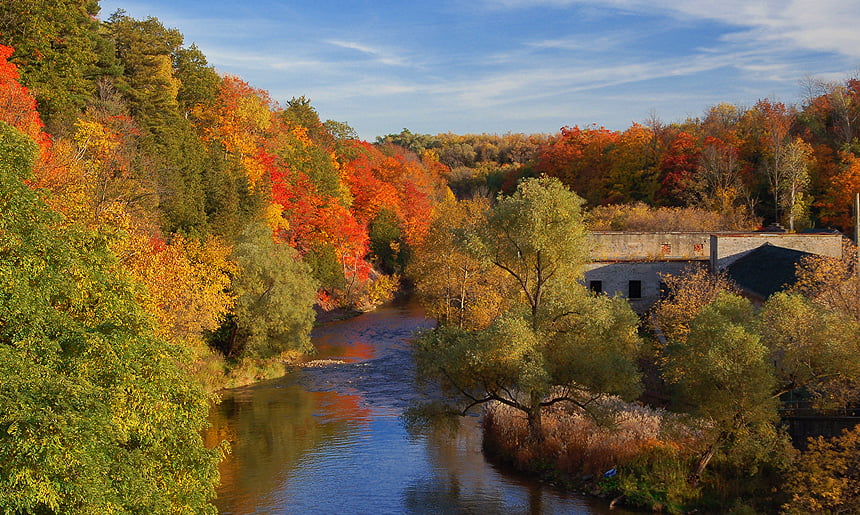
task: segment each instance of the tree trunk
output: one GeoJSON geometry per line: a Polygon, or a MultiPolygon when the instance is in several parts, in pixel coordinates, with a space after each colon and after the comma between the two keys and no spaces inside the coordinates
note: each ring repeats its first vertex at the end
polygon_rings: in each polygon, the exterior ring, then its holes
{"type": "Polygon", "coordinates": [[[238,353],[237,345],[238,335],[238,324],[234,322],[230,332],[230,336],[228,342],[228,347],[227,358],[235,358],[238,353]]]}
{"type": "Polygon", "coordinates": [[[532,443],[538,443],[542,442],[544,437],[542,429],[542,416],[540,403],[542,399],[542,396],[532,393],[530,396],[530,406],[527,414],[527,418],[529,430],[529,438],[532,443]]]}
{"type": "Polygon", "coordinates": [[[720,434],[718,437],[707,449],[700,457],[693,472],[690,477],[690,481],[694,486],[698,486],[700,478],[706,467],[715,454],[720,445],[724,439],[725,434],[720,434]]]}

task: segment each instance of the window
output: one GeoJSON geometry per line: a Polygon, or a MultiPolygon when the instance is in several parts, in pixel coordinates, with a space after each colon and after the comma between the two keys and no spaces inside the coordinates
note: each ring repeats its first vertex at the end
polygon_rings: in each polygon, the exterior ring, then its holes
{"type": "Polygon", "coordinates": [[[641,280],[630,280],[628,286],[628,298],[633,299],[640,299],[642,296],[641,280]]]}
{"type": "Polygon", "coordinates": [[[693,249],[694,255],[699,256],[705,255],[704,254],[704,244],[698,243],[700,244],[695,244],[693,245],[693,249]]]}
{"type": "Polygon", "coordinates": [[[671,244],[667,243],[662,243],[664,244],[661,244],[660,252],[661,256],[667,256],[671,255],[671,244]]]}
{"type": "Polygon", "coordinates": [[[665,282],[661,281],[659,285],[660,297],[660,299],[664,299],[668,298],[670,294],[669,287],[665,282]]]}
{"type": "Polygon", "coordinates": [[[593,292],[598,294],[603,292],[602,281],[598,280],[593,280],[589,282],[589,289],[593,292]]]}

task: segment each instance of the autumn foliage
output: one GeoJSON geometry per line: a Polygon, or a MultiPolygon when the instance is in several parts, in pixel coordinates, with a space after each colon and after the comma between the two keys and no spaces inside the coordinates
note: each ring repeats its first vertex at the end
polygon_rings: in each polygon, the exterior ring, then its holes
{"type": "MultiPolygon", "coordinates": [[[[18,149],[34,147],[23,167],[14,149],[1,156],[5,185],[22,198],[38,195],[39,222],[47,247],[33,244],[30,258],[39,261],[46,248],[63,244],[47,234],[86,236],[70,258],[58,251],[55,264],[81,291],[49,283],[28,315],[52,320],[71,306],[86,312],[87,324],[99,316],[126,328],[125,314],[135,313],[135,328],[160,353],[151,360],[174,376],[189,373],[211,390],[229,383],[230,370],[250,370],[262,359],[266,368],[283,371],[284,360],[308,349],[314,302],[321,308],[371,309],[388,298],[406,273],[430,300],[432,314],[458,329],[485,329],[518,299],[509,285],[475,256],[475,241],[461,241],[457,232],[492,210],[498,193],[511,194],[538,175],[552,176],[585,199],[592,230],[702,230],[749,229],[775,221],[802,228],[822,223],[847,231],[852,224],[851,198],[860,188],[860,81],[814,82],[801,106],[791,106],[765,98],[748,109],[725,103],[709,107],[701,117],[665,124],[656,119],[618,131],[595,125],[564,127],[556,134],[422,135],[405,130],[364,143],[346,123],[322,119],[305,96],[281,103],[239,77],[219,74],[195,45],[186,46],[180,31],[164,27],[156,18],[136,20],[119,11],[104,22],[95,17],[98,2],[42,2],[40,9],[18,0],[0,22],[0,126],[18,149]],[[17,172],[26,177],[26,188],[15,182],[17,172]],[[55,296],[69,302],[46,306],[55,296]],[[115,292],[107,275],[120,279],[115,292]]],[[[695,269],[679,280],[666,278],[672,294],[654,309],[667,337],[681,342],[689,335],[691,322],[729,284],[695,269]]],[[[835,309],[857,321],[855,263],[819,261],[805,262],[800,287],[819,305],[835,309]]],[[[48,280],[41,269],[21,269],[16,261],[8,267],[31,275],[7,288],[48,280]]],[[[52,493],[47,504],[12,511],[72,511],[52,493]]],[[[82,342],[117,329],[107,322],[80,332],[82,342]]],[[[0,213],[0,239],[11,237],[12,208],[0,213]]],[[[0,301],[0,320],[11,320],[19,305],[0,301]]],[[[81,342],[64,341],[54,347],[65,352],[81,342]]],[[[212,476],[205,487],[190,497],[209,496],[212,476]]],[[[15,212],[16,223],[31,223],[25,212],[15,212]]],[[[186,392],[202,407],[206,396],[186,392]]],[[[41,376],[33,385],[50,384],[41,376]]]]}
{"type": "Polygon", "coordinates": [[[853,513],[860,502],[860,469],[856,466],[860,458],[860,425],[851,430],[845,430],[840,436],[829,439],[821,437],[810,439],[809,446],[794,466],[789,478],[788,489],[792,496],[791,500],[782,508],[788,513],[853,513]]]}
{"type": "MultiPolygon", "coordinates": [[[[196,359],[210,362],[218,344],[207,351],[206,338],[235,340],[230,327],[246,327],[236,318],[236,298],[243,298],[241,275],[249,273],[247,259],[267,261],[262,254],[246,253],[244,268],[237,266],[236,245],[248,228],[262,221],[269,229],[273,252],[307,263],[296,268],[298,274],[312,274],[313,280],[299,282],[319,288],[315,295],[324,309],[341,306],[368,309],[387,298],[397,284],[408,254],[426,238],[435,204],[447,196],[446,167],[431,150],[419,157],[404,149],[384,153],[379,147],[353,139],[355,133],[344,124],[322,121],[304,96],[279,106],[267,93],[234,76],[218,76],[195,47],[184,48],[178,31],[163,28],[156,19],[137,21],[119,12],[107,24],[126,68],[122,75],[102,77],[79,113],[65,113],[63,129],[50,137],[43,130],[35,98],[21,83],[19,70],[8,61],[14,49],[0,45],[0,118],[42,145],[29,182],[47,192],[46,203],[63,214],[62,224],[78,224],[112,236],[112,250],[141,287],[138,300],[157,322],[160,337],[195,350],[196,359]]],[[[232,360],[242,344],[230,343],[232,360]]],[[[241,316],[257,316],[246,309],[241,316]]]]}
{"type": "Polygon", "coordinates": [[[15,53],[13,48],[0,44],[0,119],[14,127],[44,147],[48,141],[47,135],[42,132],[43,125],[37,109],[35,97],[19,82],[20,76],[18,68],[7,60],[15,53]]]}

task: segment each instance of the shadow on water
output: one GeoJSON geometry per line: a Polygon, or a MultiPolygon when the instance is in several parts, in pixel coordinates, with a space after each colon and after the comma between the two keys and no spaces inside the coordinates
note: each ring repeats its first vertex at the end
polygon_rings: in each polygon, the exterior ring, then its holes
{"type": "Polygon", "coordinates": [[[316,328],[312,336],[319,351],[315,359],[340,359],[345,363],[318,368],[305,368],[281,379],[223,393],[223,402],[212,409],[208,440],[213,443],[226,438],[233,450],[221,466],[222,482],[216,504],[222,514],[274,513],[530,513],[608,513],[605,504],[561,493],[544,485],[505,474],[486,461],[481,451],[481,437],[477,417],[467,418],[455,434],[443,429],[432,429],[408,434],[398,416],[414,400],[413,385],[414,370],[408,340],[416,330],[433,326],[416,304],[402,303],[382,307],[374,312],[316,328]]]}

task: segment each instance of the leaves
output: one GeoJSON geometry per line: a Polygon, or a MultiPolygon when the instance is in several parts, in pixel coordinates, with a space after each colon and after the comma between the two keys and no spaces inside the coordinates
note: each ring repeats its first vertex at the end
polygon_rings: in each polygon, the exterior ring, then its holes
{"type": "Polygon", "coordinates": [[[431,309],[445,311],[448,324],[422,338],[418,360],[425,373],[437,378],[459,398],[466,398],[465,410],[493,399],[526,413],[533,438],[541,438],[541,408],[564,400],[585,408],[600,393],[636,395],[639,377],[635,362],[641,344],[635,329],[638,320],[624,300],[592,297],[577,281],[587,254],[585,230],[579,209],[583,201],[553,178],[525,180],[513,196],[500,198],[495,207],[486,212],[486,220],[475,219],[482,214],[479,202],[449,207],[460,212],[459,216],[438,219],[428,241],[451,245],[434,251],[454,256],[431,259],[441,277],[423,277],[418,284],[421,295],[432,300],[431,309]],[[492,306],[489,312],[495,315],[487,327],[477,313],[477,297],[486,285],[508,293],[502,298],[503,309],[492,306]],[[440,284],[439,279],[452,281],[450,285],[440,284]]]}
{"type": "Polygon", "coordinates": [[[229,342],[228,354],[235,358],[243,350],[251,355],[262,358],[268,358],[287,350],[307,351],[310,347],[309,333],[314,321],[314,313],[311,308],[316,298],[316,285],[310,277],[309,270],[297,257],[294,250],[286,245],[275,243],[272,239],[270,230],[265,225],[257,224],[248,227],[234,249],[234,257],[240,269],[232,285],[236,298],[235,319],[236,328],[229,342]]]}
{"type": "Polygon", "coordinates": [[[19,83],[20,75],[16,66],[8,60],[15,53],[13,48],[6,46],[0,45],[0,120],[11,125],[42,145],[47,145],[47,138],[42,132],[43,123],[36,108],[36,100],[26,87],[19,83]]]}
{"type": "Polygon", "coordinates": [[[793,498],[782,508],[788,513],[809,513],[813,512],[846,513],[854,512],[860,499],[860,476],[856,465],[860,457],[860,425],[854,429],[843,431],[841,436],[827,440],[822,437],[810,440],[808,448],[796,462],[790,474],[787,487],[793,498]]]}
{"type": "Polygon", "coordinates": [[[682,343],[686,340],[690,330],[690,324],[702,309],[711,303],[723,292],[736,293],[737,289],[725,275],[713,275],[704,266],[686,268],[681,274],[660,276],[666,285],[668,296],[658,301],[652,309],[661,332],[671,341],[682,343]]]}
{"type": "Polygon", "coordinates": [[[825,405],[850,397],[860,376],[860,367],[854,358],[860,350],[860,324],[843,313],[831,310],[802,295],[779,293],[768,300],[760,314],[762,338],[768,347],[775,363],[780,392],[804,389],[817,397],[818,404],[825,405]]]}
{"type": "MultiPolygon", "coordinates": [[[[0,431],[0,506],[5,511],[119,511],[143,509],[150,512],[211,511],[208,500],[213,496],[220,450],[206,450],[198,433],[206,423],[208,399],[197,383],[177,366],[185,357],[182,350],[155,337],[146,314],[135,301],[135,288],[101,235],[80,228],[54,225],[58,219],[21,180],[28,175],[28,159],[5,159],[4,181],[0,182],[0,343],[0,431]]],[[[0,124],[0,156],[14,156],[29,146],[30,160],[36,144],[4,123],[0,124]]]]}
{"type": "Polygon", "coordinates": [[[416,291],[429,315],[444,325],[451,325],[466,329],[484,329],[507,309],[514,285],[509,277],[500,269],[470,253],[462,236],[462,232],[477,231],[485,219],[489,204],[483,200],[459,201],[450,200],[439,206],[426,238],[416,249],[407,271],[416,283],[416,291]]]}

